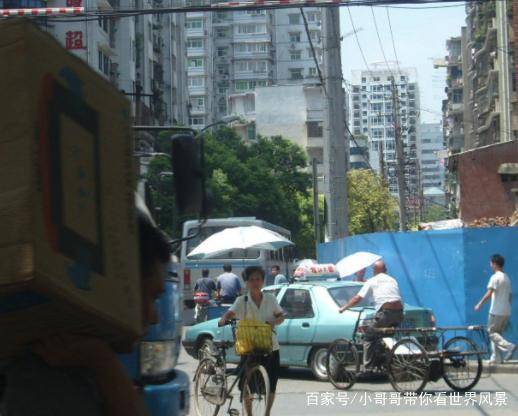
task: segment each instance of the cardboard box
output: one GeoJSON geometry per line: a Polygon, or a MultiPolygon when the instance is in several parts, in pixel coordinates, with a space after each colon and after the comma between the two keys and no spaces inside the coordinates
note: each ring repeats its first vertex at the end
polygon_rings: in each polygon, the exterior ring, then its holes
{"type": "Polygon", "coordinates": [[[0,23],[0,218],[0,358],[9,356],[43,335],[66,331],[79,331],[100,335],[116,345],[142,334],[142,326],[139,265],[134,197],[134,183],[129,103],[115,88],[86,64],[62,48],[56,40],[26,20],[13,20],[0,23]]]}

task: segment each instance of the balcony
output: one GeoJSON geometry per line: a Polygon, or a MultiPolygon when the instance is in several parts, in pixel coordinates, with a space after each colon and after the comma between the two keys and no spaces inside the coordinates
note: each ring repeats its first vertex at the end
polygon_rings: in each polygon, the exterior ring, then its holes
{"type": "Polygon", "coordinates": [[[206,110],[205,106],[192,106],[191,105],[190,110],[191,115],[195,116],[196,115],[202,115],[206,114],[206,110]]]}
{"type": "Polygon", "coordinates": [[[202,47],[200,48],[187,48],[187,57],[195,57],[204,56],[206,52],[204,48],[202,47]]]}
{"type": "Polygon", "coordinates": [[[324,139],[321,137],[308,137],[307,142],[307,148],[323,148],[324,146],[324,139]]]}

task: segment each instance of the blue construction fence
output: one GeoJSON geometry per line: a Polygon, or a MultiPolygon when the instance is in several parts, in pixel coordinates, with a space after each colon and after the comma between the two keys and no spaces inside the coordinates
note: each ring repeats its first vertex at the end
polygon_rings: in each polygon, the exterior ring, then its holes
{"type": "Polygon", "coordinates": [[[492,273],[489,264],[489,257],[497,252],[506,258],[505,270],[511,279],[513,286],[513,296],[511,321],[504,335],[513,342],[518,342],[518,227],[496,228],[464,228],[436,231],[402,232],[388,232],[358,235],[331,242],[320,244],[318,250],[318,260],[322,263],[336,263],[344,257],[359,251],[369,251],[383,256],[388,268],[388,273],[398,279],[402,295],[406,303],[431,308],[435,313],[438,326],[448,326],[486,324],[489,308],[489,303],[479,312],[474,312],[474,307],[486,291],[488,281],[492,273]]]}

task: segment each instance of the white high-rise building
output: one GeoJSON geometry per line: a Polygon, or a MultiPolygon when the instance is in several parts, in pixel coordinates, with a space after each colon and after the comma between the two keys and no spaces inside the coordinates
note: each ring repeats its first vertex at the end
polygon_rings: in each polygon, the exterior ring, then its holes
{"type": "MultiPolygon", "coordinates": [[[[187,94],[185,68],[185,47],[183,14],[172,14],[170,15],[144,15],[132,17],[114,18],[110,17],[81,21],[79,17],[71,21],[64,20],[59,22],[54,19],[50,21],[43,17],[36,20],[41,27],[53,35],[67,50],[81,58],[123,92],[132,103],[132,109],[135,123],[143,125],[167,125],[175,123],[187,123],[187,94]]],[[[106,11],[131,8],[148,9],[163,6],[167,1],[171,7],[178,0],[54,0],[51,7],[85,7],[89,10],[96,9],[106,11]]],[[[2,2],[1,7],[9,6],[2,2]]]]}
{"type": "Polygon", "coordinates": [[[370,144],[370,150],[369,154],[370,164],[379,173],[381,169],[381,162],[392,194],[397,196],[398,190],[396,172],[396,157],[392,79],[394,75],[397,91],[401,128],[401,136],[404,144],[405,174],[407,193],[407,198],[416,198],[419,189],[418,178],[418,161],[417,152],[419,137],[420,118],[419,113],[419,89],[417,81],[417,73],[415,69],[405,68],[399,72],[399,68],[372,65],[371,71],[361,70],[353,71],[352,77],[350,128],[354,136],[366,136],[370,144]]]}
{"type": "MultiPolygon", "coordinates": [[[[254,88],[274,85],[312,83],[317,82],[317,70],[300,11],[296,9],[284,9],[280,10],[259,10],[204,12],[190,12],[186,14],[186,35],[190,125],[195,128],[201,128],[231,113],[230,102],[236,98],[243,101],[247,112],[255,111],[254,88]]],[[[305,9],[310,34],[318,62],[322,62],[321,31],[321,14],[319,9],[305,9]]],[[[192,0],[187,4],[194,5],[202,4],[203,0],[192,0]]]]}

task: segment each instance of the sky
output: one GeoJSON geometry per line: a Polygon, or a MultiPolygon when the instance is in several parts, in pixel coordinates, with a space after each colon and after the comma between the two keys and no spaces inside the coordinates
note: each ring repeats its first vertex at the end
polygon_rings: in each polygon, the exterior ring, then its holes
{"type": "MultiPolygon", "coordinates": [[[[393,7],[389,8],[390,19],[396,51],[400,68],[413,67],[417,69],[421,100],[421,122],[440,122],[442,101],[446,97],[444,92],[446,72],[444,68],[433,69],[433,59],[446,57],[446,40],[453,36],[460,36],[461,27],[465,24],[465,9],[463,3],[452,3],[458,6],[433,9],[406,9],[393,7]]],[[[385,63],[372,14],[371,7],[350,7],[351,14],[361,48],[372,70],[375,63],[385,63]]],[[[351,80],[351,70],[366,69],[352,27],[348,9],[343,6],[340,11],[340,19],[341,33],[344,38],[342,42],[342,67],[343,75],[346,80],[351,80]]],[[[387,14],[385,7],[373,7],[385,55],[388,61],[395,61],[387,14]]],[[[415,7],[413,4],[406,7],[415,7]]]]}

